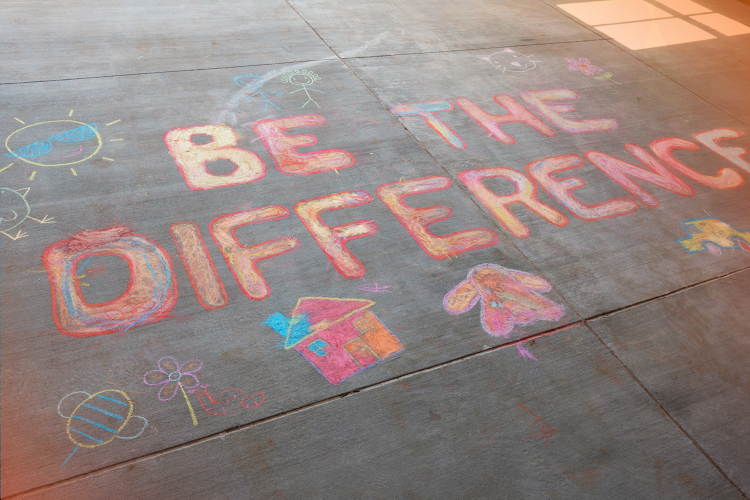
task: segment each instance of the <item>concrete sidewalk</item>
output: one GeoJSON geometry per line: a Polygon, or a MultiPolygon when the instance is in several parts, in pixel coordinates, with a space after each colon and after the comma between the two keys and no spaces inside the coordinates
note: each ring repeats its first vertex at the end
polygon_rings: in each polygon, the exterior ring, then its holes
{"type": "Polygon", "coordinates": [[[350,499],[474,499],[747,498],[750,493],[750,312],[746,296],[750,282],[750,65],[750,6],[738,0],[680,0],[392,2],[297,0],[132,3],[94,2],[58,3],[38,7],[14,0],[3,3],[5,57],[0,82],[0,120],[6,148],[0,168],[2,444],[2,498],[56,499],[350,499]]]}

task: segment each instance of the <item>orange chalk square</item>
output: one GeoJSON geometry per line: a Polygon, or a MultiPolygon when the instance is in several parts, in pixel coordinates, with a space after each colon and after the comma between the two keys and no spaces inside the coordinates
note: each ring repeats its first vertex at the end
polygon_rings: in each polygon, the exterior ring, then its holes
{"type": "Polygon", "coordinates": [[[699,14],[712,12],[711,9],[706,8],[690,0],[654,0],[657,2],[684,15],[699,14]]]}
{"type": "Polygon", "coordinates": [[[681,19],[667,19],[596,27],[602,32],[628,48],[632,50],[637,50],[712,39],[717,37],[681,19]]]}
{"type": "Polygon", "coordinates": [[[558,4],[557,6],[586,23],[592,25],[600,25],[672,17],[670,14],[659,8],[642,0],[608,0],[603,1],[563,4],[558,4]]]}
{"type": "Polygon", "coordinates": [[[710,27],[724,35],[729,36],[745,34],[750,34],[750,28],[721,14],[713,13],[702,15],[690,16],[690,18],[710,27]]]}

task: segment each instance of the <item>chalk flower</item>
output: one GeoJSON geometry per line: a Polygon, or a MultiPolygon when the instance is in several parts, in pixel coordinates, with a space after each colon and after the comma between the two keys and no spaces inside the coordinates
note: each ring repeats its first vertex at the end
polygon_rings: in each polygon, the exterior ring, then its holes
{"type": "Polygon", "coordinates": [[[158,369],[147,372],[144,376],[143,380],[145,384],[152,386],[161,386],[158,393],[158,399],[162,401],[168,401],[174,398],[177,393],[178,389],[182,390],[193,420],[194,425],[198,424],[192,407],[184,388],[191,389],[198,387],[199,383],[196,373],[202,366],[201,360],[190,360],[180,365],[177,360],[170,356],[164,356],[158,362],[158,369]]]}
{"type": "Polygon", "coordinates": [[[589,59],[584,57],[577,59],[567,58],[563,59],[568,63],[568,69],[574,71],[579,71],[585,75],[589,76],[593,76],[597,72],[602,72],[603,69],[592,65],[589,59]]]}

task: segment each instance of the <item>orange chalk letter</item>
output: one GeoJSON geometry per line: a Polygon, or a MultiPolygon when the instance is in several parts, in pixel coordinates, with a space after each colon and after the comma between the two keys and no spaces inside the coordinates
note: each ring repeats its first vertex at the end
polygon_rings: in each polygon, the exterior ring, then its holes
{"type": "Polygon", "coordinates": [[[195,190],[203,190],[249,183],[264,178],[266,168],[264,163],[259,156],[252,152],[236,147],[237,135],[230,127],[223,125],[207,125],[173,129],[165,134],[164,140],[180,172],[189,188],[195,190]],[[222,175],[212,174],[206,167],[207,162],[221,159],[228,160],[234,164],[235,168],[231,173],[222,175]],[[194,135],[206,135],[211,136],[213,140],[206,144],[197,144],[192,141],[194,135]]]}
{"type": "Polygon", "coordinates": [[[267,298],[271,292],[265,280],[257,267],[257,261],[273,257],[296,250],[301,243],[295,237],[284,237],[247,247],[239,243],[235,237],[234,233],[237,228],[252,223],[282,219],[289,215],[289,210],[282,206],[268,206],[264,207],[221,216],[213,220],[210,225],[210,231],[213,238],[219,247],[243,292],[249,299],[260,300],[267,298]]]}
{"type": "Polygon", "coordinates": [[[449,208],[441,206],[435,206],[427,208],[412,208],[403,201],[403,197],[446,189],[451,186],[451,181],[448,177],[436,176],[409,180],[380,186],[377,191],[379,196],[429,256],[436,259],[445,259],[467,251],[491,246],[497,242],[497,234],[487,229],[474,229],[462,231],[443,236],[436,236],[426,227],[430,224],[447,219],[452,216],[452,212],[449,208]]]}

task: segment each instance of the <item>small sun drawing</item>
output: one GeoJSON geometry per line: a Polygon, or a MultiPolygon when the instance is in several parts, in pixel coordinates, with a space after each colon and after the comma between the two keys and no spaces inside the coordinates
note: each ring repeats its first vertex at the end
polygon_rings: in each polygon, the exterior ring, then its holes
{"type": "Polygon", "coordinates": [[[289,93],[295,93],[303,90],[309,99],[302,105],[303,109],[308,103],[312,102],[320,108],[319,104],[310,96],[309,91],[324,93],[323,91],[307,88],[317,82],[321,81],[321,77],[313,72],[304,70],[294,70],[283,75],[281,79],[282,83],[289,83],[302,87],[289,93]]]}

